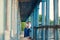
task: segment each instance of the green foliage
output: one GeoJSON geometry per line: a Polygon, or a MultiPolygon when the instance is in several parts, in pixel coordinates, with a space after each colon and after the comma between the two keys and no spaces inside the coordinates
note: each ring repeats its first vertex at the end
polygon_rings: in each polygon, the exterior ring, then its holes
{"type": "MultiPolygon", "coordinates": [[[[42,22],[42,15],[39,15],[39,22],[42,22]]],[[[50,20],[50,25],[53,25],[54,21],[50,20]]],[[[46,21],[46,15],[45,17],[45,23],[46,21]]]]}
{"type": "Polygon", "coordinates": [[[39,15],[39,22],[42,22],[42,15],[39,15]]]}
{"type": "Polygon", "coordinates": [[[60,21],[59,19],[59,23],[60,25],[60,21]]]}
{"type": "Polygon", "coordinates": [[[50,25],[53,25],[54,23],[54,21],[50,20],[50,25]]]}
{"type": "Polygon", "coordinates": [[[60,16],[59,18],[59,25],[60,23],[60,16]]]}
{"type": "Polygon", "coordinates": [[[25,22],[21,22],[21,29],[23,32],[26,24],[25,22]]]}

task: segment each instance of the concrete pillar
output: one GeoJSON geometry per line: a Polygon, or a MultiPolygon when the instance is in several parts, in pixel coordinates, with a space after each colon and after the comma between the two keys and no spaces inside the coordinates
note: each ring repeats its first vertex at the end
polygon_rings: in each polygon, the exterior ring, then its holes
{"type": "MultiPolygon", "coordinates": [[[[17,17],[17,40],[20,40],[20,36],[21,30],[21,23],[20,16],[20,12],[18,12],[17,17]]],[[[18,11],[19,11],[19,10],[18,9],[18,11]]]]}
{"type": "Polygon", "coordinates": [[[5,10],[4,5],[4,0],[0,0],[0,40],[4,40],[3,33],[4,35],[4,29],[5,25],[4,21],[5,23],[4,19],[5,15],[4,16],[5,12],[4,14],[5,11],[4,8],[5,10]]]}
{"type": "Polygon", "coordinates": [[[13,36],[14,40],[19,40],[20,38],[20,25],[21,27],[20,21],[21,23],[20,16],[20,10],[18,6],[18,1],[17,0],[13,0],[12,5],[12,35],[13,33],[12,38],[13,36]]]}
{"type": "Polygon", "coordinates": [[[20,21],[20,12],[18,11],[18,1],[17,0],[0,0],[0,4],[1,6],[0,6],[0,17],[1,19],[0,19],[0,29],[1,31],[0,31],[0,40],[10,40],[10,37],[12,37],[14,36],[17,35],[16,37],[16,40],[18,39],[18,37],[20,38],[18,35],[20,32],[19,30],[21,30],[19,28],[20,27],[20,22],[22,22],[20,21]],[[10,34],[11,31],[11,34],[10,34]],[[19,13],[18,13],[19,12],[19,13]],[[18,29],[19,29],[19,30],[18,29]]]}
{"type": "Polygon", "coordinates": [[[6,6],[5,4],[6,8],[6,27],[5,36],[5,40],[10,40],[10,34],[11,22],[11,18],[12,14],[11,16],[12,12],[12,3],[11,5],[12,1],[10,0],[5,0],[6,2],[6,6]]]}
{"type": "Polygon", "coordinates": [[[6,23],[6,27],[5,36],[5,40],[10,40],[10,33],[11,21],[11,0],[4,0],[7,2],[6,7],[7,7],[6,12],[7,10],[6,15],[7,16],[6,23]]]}
{"type": "Polygon", "coordinates": [[[15,3],[16,5],[15,0],[13,0],[12,3],[12,38],[15,34],[16,36],[17,30],[17,26],[16,28],[17,24],[17,14],[16,16],[17,12],[16,14],[16,8],[15,3]]]}
{"type": "Polygon", "coordinates": [[[7,21],[7,27],[6,27],[7,28],[5,32],[5,40],[11,40],[12,37],[15,40],[16,39],[17,40],[18,39],[18,33],[20,33],[19,30],[18,30],[20,26],[20,21],[19,20],[20,20],[20,12],[18,11],[18,1],[17,0],[7,0],[7,13],[6,14],[7,14],[7,20],[6,21],[7,21]],[[19,12],[19,13],[18,12],[19,12]],[[19,22],[18,22],[19,21],[19,22]],[[7,37],[8,37],[8,38],[7,37]]]}

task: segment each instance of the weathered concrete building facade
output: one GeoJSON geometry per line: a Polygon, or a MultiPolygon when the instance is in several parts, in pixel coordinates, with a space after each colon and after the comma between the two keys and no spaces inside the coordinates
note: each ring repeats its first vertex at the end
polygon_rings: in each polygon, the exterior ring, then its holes
{"type": "Polygon", "coordinates": [[[12,36],[13,37],[15,35],[16,35],[18,27],[17,29],[17,25],[20,25],[20,15],[18,5],[18,0],[0,0],[0,19],[1,17],[0,22],[0,33],[1,37],[0,40],[5,40],[3,39],[8,40],[10,40],[12,36]],[[19,20],[19,23],[17,23],[17,20],[19,20]]]}

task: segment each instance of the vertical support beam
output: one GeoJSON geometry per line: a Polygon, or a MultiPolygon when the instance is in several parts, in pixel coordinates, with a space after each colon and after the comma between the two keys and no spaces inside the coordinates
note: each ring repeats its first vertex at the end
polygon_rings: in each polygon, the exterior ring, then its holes
{"type": "Polygon", "coordinates": [[[16,7],[17,11],[16,9],[17,13],[16,12],[17,16],[17,40],[20,40],[20,36],[21,28],[21,23],[20,14],[20,10],[18,6],[19,5],[17,0],[16,1],[16,5],[17,9],[16,7]]]}
{"type": "Polygon", "coordinates": [[[57,25],[58,25],[58,0],[54,0],[54,24],[57,25]]]}
{"type": "Polygon", "coordinates": [[[15,30],[16,28],[16,40],[19,40],[18,36],[19,38],[19,21],[20,23],[19,18],[20,20],[19,16],[18,12],[19,14],[18,9],[18,4],[17,0],[14,0],[14,5],[15,9],[14,7],[15,11],[15,16],[16,26],[15,30]]]}
{"type": "Polygon", "coordinates": [[[6,0],[0,0],[0,40],[4,40],[5,33],[5,29],[6,25],[5,24],[5,19],[6,9],[6,5],[5,7],[6,3],[6,0]]]}
{"type": "Polygon", "coordinates": [[[17,40],[20,40],[20,29],[21,25],[20,14],[18,9],[17,13],[18,11],[17,16],[17,40]]]}
{"type": "Polygon", "coordinates": [[[3,5],[4,9],[4,28],[3,33],[4,31],[3,35],[3,39],[1,40],[5,40],[5,33],[6,29],[7,19],[7,0],[4,0],[4,7],[3,5]]]}
{"type": "Polygon", "coordinates": [[[37,5],[34,10],[34,26],[38,27],[39,23],[38,25],[39,20],[38,16],[39,17],[38,9],[39,11],[39,5],[37,5]]]}
{"type": "Polygon", "coordinates": [[[12,23],[11,32],[11,36],[10,40],[14,39],[14,35],[16,34],[16,29],[17,31],[16,26],[16,19],[15,15],[16,17],[15,13],[16,15],[15,10],[15,2],[16,1],[12,0],[12,23]]]}
{"type": "MultiPolygon", "coordinates": [[[[32,32],[30,33],[32,33],[31,37],[33,38],[33,34],[35,34],[33,28],[34,27],[38,27],[38,7],[40,6],[36,6],[32,14],[31,13],[31,18],[32,28],[32,32]]],[[[37,33],[36,35],[37,38],[37,33]]],[[[37,30],[35,31],[37,32],[37,30]]]]}
{"type": "Polygon", "coordinates": [[[50,0],[46,0],[46,25],[50,25],[50,20],[49,15],[50,11],[49,13],[50,9],[50,0]]]}
{"type": "MultiPolygon", "coordinates": [[[[50,11],[49,13],[50,9],[50,0],[46,0],[46,25],[49,25],[50,23],[49,15],[50,11]]],[[[48,32],[49,34],[48,29],[46,29],[45,34],[45,40],[48,40],[48,32]]]]}
{"type": "Polygon", "coordinates": [[[12,10],[11,4],[11,0],[6,0],[7,4],[6,2],[7,11],[6,9],[7,20],[6,18],[7,23],[6,21],[7,25],[6,23],[7,29],[5,31],[5,40],[10,40],[10,32],[11,22],[11,18],[12,14],[11,16],[12,12],[11,10],[12,10]]]}
{"type": "Polygon", "coordinates": [[[12,0],[11,1],[11,22],[10,33],[10,40],[11,40],[12,34],[11,35],[12,29],[12,0]]]}
{"type": "MultiPolygon", "coordinates": [[[[44,27],[45,23],[45,0],[42,0],[42,24],[44,27]]],[[[45,32],[43,28],[41,31],[41,40],[42,40],[46,39],[44,37],[45,34],[43,33],[45,32]]]]}
{"type": "MultiPolygon", "coordinates": [[[[54,0],[54,25],[58,25],[58,0],[54,0]]],[[[58,30],[56,28],[55,33],[55,40],[58,40],[58,30]]]]}
{"type": "Polygon", "coordinates": [[[42,0],[42,25],[45,25],[45,0],[42,0]]]}
{"type": "Polygon", "coordinates": [[[12,0],[11,1],[11,22],[10,33],[10,40],[11,40],[12,34],[12,0]]]}
{"type": "Polygon", "coordinates": [[[12,36],[13,40],[20,40],[20,25],[21,27],[20,23],[21,23],[19,10],[18,5],[18,1],[17,0],[13,0],[12,5],[12,36]]]}
{"type": "Polygon", "coordinates": [[[33,33],[34,21],[33,22],[34,18],[34,12],[32,12],[31,17],[31,24],[32,28],[31,26],[31,33],[30,35],[33,39],[33,33]]]}
{"type": "Polygon", "coordinates": [[[17,30],[15,31],[17,31],[16,36],[16,40],[20,40],[20,29],[21,25],[20,14],[20,10],[18,6],[19,5],[17,0],[13,0],[15,1],[15,16],[16,20],[15,18],[16,22],[16,26],[17,30]]]}
{"type": "Polygon", "coordinates": [[[11,23],[11,0],[9,1],[7,1],[7,30],[5,31],[10,31],[11,23]]]}
{"type": "MultiPolygon", "coordinates": [[[[39,12],[38,14],[39,9],[39,5],[37,5],[34,11],[34,26],[37,27],[39,26],[39,12]]],[[[38,37],[39,39],[38,35],[39,37],[38,30],[36,30],[35,34],[37,38],[35,39],[38,40],[39,40],[38,37]]]]}

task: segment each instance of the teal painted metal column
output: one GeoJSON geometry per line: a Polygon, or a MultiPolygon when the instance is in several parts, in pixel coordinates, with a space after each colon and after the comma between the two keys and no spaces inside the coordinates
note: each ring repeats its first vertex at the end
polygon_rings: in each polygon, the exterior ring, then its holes
{"type": "Polygon", "coordinates": [[[58,25],[58,0],[54,0],[54,24],[57,25],[58,25]]]}
{"type": "MultiPolygon", "coordinates": [[[[58,25],[58,0],[54,0],[54,25],[58,25]]],[[[55,40],[58,40],[58,30],[56,28],[55,33],[55,40]]]]}
{"type": "MultiPolygon", "coordinates": [[[[39,6],[38,3],[34,11],[34,26],[37,27],[39,26],[39,6]]],[[[38,40],[39,40],[39,32],[40,31],[36,30],[35,34],[37,38],[35,39],[38,40]]]]}
{"type": "Polygon", "coordinates": [[[42,25],[45,25],[45,0],[42,0],[42,25]]]}
{"type": "Polygon", "coordinates": [[[39,11],[38,13],[39,9],[39,5],[37,5],[34,10],[34,26],[38,27],[39,17],[38,19],[39,15],[39,11]]]}
{"type": "Polygon", "coordinates": [[[36,38],[37,36],[37,31],[36,29],[36,33],[35,33],[34,32],[33,27],[38,27],[38,7],[37,5],[31,15],[31,26],[32,24],[31,31],[31,36],[33,39],[33,34],[34,34],[36,34],[36,38]]]}
{"type": "MultiPolygon", "coordinates": [[[[45,24],[45,0],[42,0],[42,26],[46,25],[45,24]]],[[[45,33],[44,29],[42,29],[41,36],[41,40],[44,40],[45,39],[44,34],[45,36],[44,32],[45,33]]]]}
{"type": "Polygon", "coordinates": [[[46,0],[46,25],[50,25],[50,20],[49,15],[50,11],[49,13],[50,9],[50,0],[46,0]]]}
{"type": "Polygon", "coordinates": [[[33,39],[33,33],[34,21],[33,22],[34,18],[34,12],[32,12],[31,17],[31,31],[30,35],[33,39]]]}
{"type": "MultiPolygon", "coordinates": [[[[50,0],[46,0],[46,25],[50,25],[49,13],[51,12],[49,12],[50,10],[50,0]]],[[[45,33],[45,40],[48,40],[48,33],[49,33],[48,29],[44,29],[46,30],[45,33]]]]}

